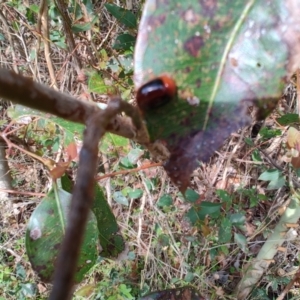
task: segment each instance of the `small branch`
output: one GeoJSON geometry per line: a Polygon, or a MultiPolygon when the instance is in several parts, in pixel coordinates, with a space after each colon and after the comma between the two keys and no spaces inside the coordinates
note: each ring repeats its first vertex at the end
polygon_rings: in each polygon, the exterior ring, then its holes
{"type": "Polygon", "coordinates": [[[97,182],[98,181],[118,175],[122,175],[134,172],[137,172],[142,170],[147,169],[154,167],[162,166],[164,164],[160,162],[161,163],[156,163],[146,164],[141,166],[137,168],[135,168],[128,170],[124,170],[107,174],[99,176],[96,177],[97,182]]]}
{"type": "Polygon", "coordinates": [[[62,0],[55,0],[54,2],[56,6],[56,7],[60,13],[62,20],[63,27],[66,38],[66,39],[68,46],[68,51],[73,53],[72,58],[73,56],[75,67],[78,75],[79,73],[80,75],[80,70],[82,69],[82,65],[80,59],[79,60],[76,50],[75,52],[76,46],[73,34],[71,28],[72,24],[72,20],[70,19],[67,4],[62,0]]]}
{"type": "Polygon", "coordinates": [[[300,278],[300,270],[298,270],[298,271],[294,276],[293,278],[288,284],[280,295],[276,300],[283,300],[286,295],[290,290],[292,288],[296,281],[299,282],[300,278]]]}
{"type": "Polygon", "coordinates": [[[56,79],[55,74],[53,63],[51,59],[51,52],[50,45],[48,17],[48,7],[47,2],[46,0],[42,0],[40,5],[40,9],[39,14],[41,14],[41,31],[44,41],[44,49],[45,57],[47,64],[51,81],[51,86],[53,86],[58,91],[58,87],[56,79]]]}
{"type": "Polygon", "coordinates": [[[33,196],[42,197],[44,197],[48,194],[43,193],[27,192],[23,191],[19,191],[8,189],[0,189],[0,192],[4,192],[12,194],[24,195],[33,196]]]}
{"type": "MultiPolygon", "coordinates": [[[[122,101],[118,98],[114,98],[109,103],[105,111],[99,110],[89,117],[86,123],[87,127],[84,133],[83,146],[80,153],[79,166],[76,184],[74,188],[68,220],[66,233],[56,264],[53,289],[50,295],[50,300],[66,300],[71,298],[74,281],[74,277],[77,267],[77,263],[83,238],[84,231],[88,216],[88,214],[93,202],[94,196],[95,175],[97,170],[98,150],[98,145],[99,141],[106,132],[106,128],[112,118],[118,113],[124,111],[131,116],[135,116],[135,110],[127,103],[122,101]]],[[[139,121],[136,121],[136,126],[139,127],[139,121]]]]}
{"type": "MultiPolygon", "coordinates": [[[[94,102],[83,102],[69,95],[63,94],[41,84],[35,82],[31,79],[17,74],[11,71],[0,68],[0,97],[2,97],[13,102],[57,116],[69,121],[85,124],[88,117],[96,112],[101,112],[101,110],[94,102]]],[[[148,138],[143,125],[139,131],[133,126],[132,121],[128,118],[120,116],[116,116],[111,119],[106,129],[110,132],[130,139],[134,139],[139,143],[143,144],[147,142],[148,138]]],[[[138,111],[128,104],[131,108],[131,110],[135,110],[135,118],[139,118],[139,114],[138,111]]]]}

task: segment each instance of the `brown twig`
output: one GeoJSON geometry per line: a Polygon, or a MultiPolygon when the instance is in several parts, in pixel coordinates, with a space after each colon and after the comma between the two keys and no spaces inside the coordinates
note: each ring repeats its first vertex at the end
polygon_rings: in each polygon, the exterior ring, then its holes
{"type": "Polygon", "coordinates": [[[74,275],[76,271],[78,258],[88,214],[93,202],[94,194],[95,175],[97,170],[98,150],[98,143],[105,133],[107,125],[116,114],[122,111],[126,112],[135,121],[135,125],[139,128],[141,120],[136,117],[136,113],[132,106],[127,103],[122,101],[118,98],[114,98],[109,103],[107,108],[103,111],[99,110],[89,117],[86,123],[87,127],[84,133],[83,146],[80,153],[79,167],[76,184],[74,188],[66,233],[56,264],[53,289],[50,295],[50,300],[66,300],[71,298],[74,281],[74,275]]]}
{"type": "Polygon", "coordinates": [[[12,194],[26,195],[31,196],[44,197],[48,194],[43,193],[27,192],[23,191],[19,191],[7,189],[0,189],[0,192],[4,192],[12,194]]]}
{"type": "Polygon", "coordinates": [[[42,0],[40,5],[40,9],[39,14],[41,14],[41,32],[44,39],[44,49],[45,57],[47,64],[51,80],[51,86],[53,86],[58,91],[58,87],[57,83],[54,69],[53,64],[51,59],[50,40],[49,35],[48,14],[48,7],[47,2],[46,0],[42,0]]]}
{"type": "Polygon", "coordinates": [[[81,68],[82,70],[82,65],[80,60],[75,50],[76,46],[73,34],[71,28],[72,21],[71,20],[69,16],[67,4],[62,0],[54,0],[55,4],[60,13],[62,18],[63,28],[65,33],[66,39],[68,46],[68,50],[69,52],[73,52],[73,56],[75,67],[77,74],[80,74],[81,68]]]}
{"type": "MultiPolygon", "coordinates": [[[[73,97],[56,91],[41,84],[35,82],[30,79],[7,70],[0,68],[0,96],[10,101],[48,113],[52,114],[70,121],[85,124],[86,120],[97,111],[98,112],[102,110],[93,103],[81,101],[73,97]]],[[[116,116],[112,118],[106,128],[108,131],[130,139],[134,139],[142,144],[147,140],[146,134],[142,133],[133,126],[130,118],[120,116],[116,116]]]]}
{"type": "Polygon", "coordinates": [[[137,168],[135,168],[128,170],[124,170],[111,173],[99,176],[96,177],[96,180],[99,181],[104,179],[107,178],[119,175],[122,175],[134,172],[137,172],[142,170],[147,169],[154,167],[162,166],[164,164],[161,162],[159,163],[152,163],[143,165],[137,168]]]}
{"type": "Polygon", "coordinates": [[[294,284],[295,282],[300,280],[300,270],[298,270],[298,271],[294,276],[293,278],[288,284],[277,299],[275,300],[283,300],[285,296],[290,290],[294,284]]]}

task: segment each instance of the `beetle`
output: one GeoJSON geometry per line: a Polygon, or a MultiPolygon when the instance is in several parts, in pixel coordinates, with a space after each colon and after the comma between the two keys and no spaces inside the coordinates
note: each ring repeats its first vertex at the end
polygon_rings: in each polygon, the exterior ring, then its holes
{"type": "Polygon", "coordinates": [[[173,100],[176,94],[177,88],[174,80],[170,77],[166,75],[162,75],[154,79],[153,79],[140,87],[137,92],[136,98],[138,106],[141,111],[153,110],[166,104],[173,100]]]}

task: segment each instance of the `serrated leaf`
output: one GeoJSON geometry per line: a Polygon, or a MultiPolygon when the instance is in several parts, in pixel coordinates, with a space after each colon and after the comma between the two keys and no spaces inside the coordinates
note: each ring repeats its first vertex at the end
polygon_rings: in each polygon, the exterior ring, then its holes
{"type": "Polygon", "coordinates": [[[117,37],[113,46],[113,48],[117,50],[121,50],[125,51],[128,50],[134,46],[136,39],[135,37],[130,34],[128,34],[124,33],[126,34],[121,34],[117,37]]]}
{"type": "Polygon", "coordinates": [[[90,92],[93,92],[99,94],[109,94],[114,91],[112,87],[107,85],[106,84],[102,76],[99,74],[95,72],[93,72],[90,76],[88,82],[88,88],[90,92]]]}
{"type": "Polygon", "coordinates": [[[128,194],[129,198],[133,199],[137,199],[141,197],[143,194],[143,190],[139,189],[135,189],[128,192],[128,194]]]}
{"type": "MultiPolygon", "coordinates": [[[[50,282],[53,277],[55,263],[58,253],[66,228],[67,216],[69,209],[71,199],[71,195],[63,190],[58,189],[58,198],[52,189],[48,194],[35,209],[31,216],[27,226],[25,242],[26,242],[26,251],[33,268],[44,282],[50,282]]],[[[81,248],[81,252],[75,277],[75,282],[80,282],[88,270],[95,264],[97,257],[97,223],[94,215],[91,211],[85,233],[84,240],[81,248]]]]}
{"type": "Polygon", "coordinates": [[[216,191],[216,193],[221,199],[223,201],[227,203],[231,203],[232,199],[232,198],[227,191],[220,189],[216,191]]]}
{"type": "Polygon", "coordinates": [[[221,204],[219,203],[214,203],[203,201],[202,201],[200,205],[195,205],[185,214],[186,218],[190,221],[192,225],[194,225],[199,221],[204,221],[205,217],[208,216],[212,218],[218,218],[220,214],[221,204]]]}
{"type": "Polygon", "coordinates": [[[244,225],[246,220],[245,216],[241,213],[235,213],[230,215],[230,220],[233,225],[238,226],[244,225]]]}
{"type": "Polygon", "coordinates": [[[120,7],[114,4],[108,3],[107,3],[104,5],[109,12],[110,13],[121,23],[128,27],[129,28],[136,28],[137,26],[137,20],[134,14],[130,11],[120,7]]]}
{"type": "Polygon", "coordinates": [[[252,154],[251,157],[252,155],[252,159],[253,161],[262,162],[262,159],[260,153],[257,149],[255,149],[252,154]]]}
{"type": "Polygon", "coordinates": [[[219,243],[226,243],[230,241],[231,240],[232,232],[231,234],[232,229],[232,225],[231,221],[227,218],[223,218],[225,219],[222,219],[219,230],[218,239],[219,237],[219,243]]]}
{"type": "Polygon", "coordinates": [[[132,54],[128,54],[126,55],[119,55],[117,58],[113,57],[108,61],[106,65],[114,72],[117,72],[120,68],[124,69],[127,73],[132,71],[133,69],[133,56],[132,54]]]}
{"type": "Polygon", "coordinates": [[[175,80],[177,87],[177,97],[156,109],[151,109],[143,111],[149,133],[152,141],[163,140],[171,153],[169,161],[165,164],[165,168],[171,178],[183,192],[188,187],[191,172],[198,166],[198,161],[207,161],[214,152],[232,132],[250,123],[247,108],[252,105],[258,106],[258,118],[263,119],[276,104],[281,95],[286,76],[295,70],[299,43],[298,34],[296,29],[299,24],[300,2],[293,2],[278,0],[270,1],[267,6],[264,1],[200,1],[187,0],[159,1],[147,0],[141,22],[135,52],[135,82],[136,90],[148,81],[163,74],[167,74],[175,80]]]}
{"type": "Polygon", "coordinates": [[[161,207],[168,206],[172,205],[173,201],[172,197],[169,195],[166,194],[161,197],[159,199],[156,204],[157,206],[161,207]]]}
{"type": "Polygon", "coordinates": [[[187,189],[184,195],[185,199],[190,202],[192,202],[192,203],[197,201],[198,199],[199,201],[200,195],[198,193],[191,189],[187,189]]]}
{"type": "Polygon", "coordinates": [[[234,240],[242,251],[245,253],[248,253],[247,240],[244,235],[238,233],[234,233],[234,240]]]}
{"type": "Polygon", "coordinates": [[[295,123],[299,123],[299,115],[297,114],[290,113],[286,114],[282,116],[281,117],[276,119],[276,120],[280,125],[285,126],[295,123]]]}

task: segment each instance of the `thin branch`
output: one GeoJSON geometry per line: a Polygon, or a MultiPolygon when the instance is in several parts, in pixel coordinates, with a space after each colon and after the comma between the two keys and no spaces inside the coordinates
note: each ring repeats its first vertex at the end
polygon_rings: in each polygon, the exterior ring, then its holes
{"type": "Polygon", "coordinates": [[[295,283],[296,282],[298,281],[299,283],[300,277],[300,271],[298,268],[298,270],[291,281],[289,283],[285,288],[280,295],[281,296],[278,296],[276,300],[283,300],[284,298],[291,289],[295,283]]]}
{"type": "Polygon", "coordinates": [[[0,189],[0,192],[4,192],[12,194],[23,195],[36,196],[40,197],[44,197],[48,194],[42,193],[29,192],[23,191],[19,191],[8,189],[0,189]]]}
{"type": "MultiPolygon", "coordinates": [[[[54,285],[49,300],[64,300],[71,299],[75,273],[77,268],[77,263],[83,238],[84,231],[88,216],[88,214],[93,202],[94,196],[95,175],[97,170],[98,150],[98,143],[105,133],[107,125],[114,116],[119,112],[124,111],[131,116],[135,116],[134,109],[127,103],[123,102],[118,98],[114,98],[109,103],[107,108],[103,111],[99,110],[89,117],[86,123],[87,127],[84,133],[83,146],[80,153],[79,166],[77,180],[73,193],[65,238],[62,244],[58,259],[56,263],[56,268],[54,278],[54,285]]],[[[139,127],[139,121],[137,121],[135,126],[139,127]]]]}
{"type": "Polygon", "coordinates": [[[122,175],[134,172],[137,172],[145,169],[149,169],[149,168],[162,166],[164,164],[161,162],[159,163],[152,163],[143,165],[137,168],[135,168],[128,170],[124,170],[111,173],[99,176],[96,177],[97,182],[98,181],[118,175],[122,175]]]}
{"type": "MultiPolygon", "coordinates": [[[[48,113],[52,114],[70,121],[84,124],[90,115],[102,111],[94,102],[83,102],[69,95],[63,94],[52,89],[44,85],[35,82],[31,79],[17,74],[12,71],[0,68],[0,96],[10,101],[48,113]]],[[[138,142],[142,144],[148,140],[147,135],[134,127],[131,120],[128,118],[120,116],[116,116],[111,119],[106,129],[110,132],[130,139],[134,139],[138,142]]],[[[137,110],[135,115],[138,115],[137,110]]]]}
{"type": "Polygon", "coordinates": [[[40,6],[41,22],[41,32],[44,39],[44,49],[45,57],[47,64],[51,81],[51,86],[53,86],[55,90],[58,90],[58,87],[56,79],[55,74],[53,63],[51,59],[51,54],[50,41],[49,34],[48,7],[47,2],[46,0],[42,0],[40,6]]]}

